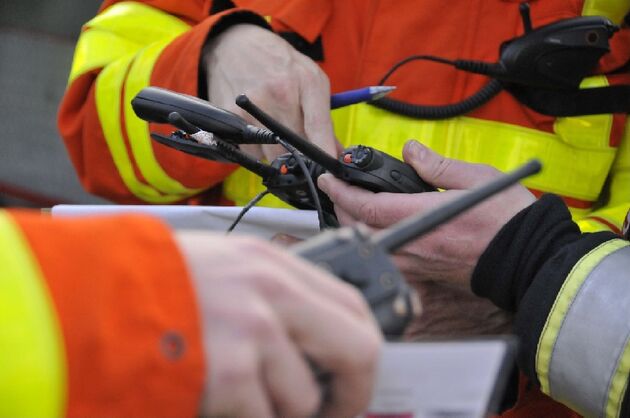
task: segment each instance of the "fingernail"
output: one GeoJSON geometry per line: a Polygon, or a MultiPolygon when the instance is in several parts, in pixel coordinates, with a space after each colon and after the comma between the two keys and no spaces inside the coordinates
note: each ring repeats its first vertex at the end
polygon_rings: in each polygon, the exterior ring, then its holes
{"type": "Polygon", "coordinates": [[[414,159],[418,160],[422,160],[425,156],[427,151],[425,146],[421,144],[415,140],[409,140],[405,145],[404,152],[414,159]]]}
{"type": "Polygon", "coordinates": [[[277,234],[271,238],[271,242],[272,242],[280,246],[289,246],[298,242],[302,241],[302,240],[296,237],[287,234],[281,233],[277,234]]]}
{"type": "Polygon", "coordinates": [[[330,178],[332,175],[328,173],[327,173],[320,175],[317,181],[318,186],[322,191],[327,192],[328,189],[330,184],[330,178]]]}

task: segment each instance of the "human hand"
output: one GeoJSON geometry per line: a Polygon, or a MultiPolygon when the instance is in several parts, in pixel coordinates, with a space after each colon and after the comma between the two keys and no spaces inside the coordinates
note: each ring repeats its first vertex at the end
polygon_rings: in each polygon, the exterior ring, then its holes
{"type": "Polygon", "coordinates": [[[283,416],[308,417],[317,412],[321,401],[320,390],[306,359],[313,361],[320,369],[332,373],[331,400],[320,410],[323,416],[355,416],[366,407],[370,399],[379,350],[382,338],[366,303],[355,289],[315,267],[266,242],[245,238],[217,236],[199,232],[180,232],[177,238],[191,272],[201,314],[207,365],[207,379],[200,413],[204,416],[229,416],[260,417],[283,416]]]}
{"type": "MultiPolygon", "coordinates": [[[[335,206],[335,211],[341,223],[346,224],[360,221],[374,228],[384,228],[411,215],[426,212],[461,196],[469,189],[487,182],[498,176],[501,172],[489,166],[478,164],[471,164],[443,157],[415,141],[408,141],[403,150],[403,157],[418,173],[427,182],[446,191],[415,194],[374,193],[349,185],[329,175],[320,176],[318,186],[328,194],[335,206]]],[[[469,288],[470,278],[480,256],[503,225],[521,210],[535,201],[535,197],[522,186],[517,185],[500,194],[489,199],[403,248],[396,256],[396,264],[406,276],[413,280],[431,280],[469,288]]]]}
{"type": "MultiPolygon", "coordinates": [[[[397,266],[418,292],[423,303],[423,312],[406,330],[407,337],[414,339],[430,336],[454,336],[505,333],[511,325],[511,316],[490,303],[474,296],[470,290],[469,282],[478,259],[501,227],[518,212],[536,199],[522,186],[515,186],[468,211],[432,232],[402,248],[394,257],[397,266]]],[[[335,211],[341,223],[346,224],[360,221],[373,228],[384,228],[411,215],[426,212],[463,195],[467,189],[483,184],[499,175],[498,171],[486,165],[471,164],[444,158],[415,141],[409,141],[403,151],[404,160],[412,166],[425,181],[447,191],[415,194],[374,193],[348,185],[328,175],[319,178],[319,187],[328,194],[335,205],[335,211]]]]}
{"type": "MultiPolygon", "coordinates": [[[[231,27],[210,41],[203,52],[202,63],[207,79],[209,101],[218,106],[234,112],[255,125],[260,125],[255,119],[234,104],[236,96],[243,93],[266,112],[294,131],[308,139],[328,153],[336,157],[341,148],[334,136],[330,114],[330,87],[328,78],[315,62],[297,51],[286,41],[269,30],[251,24],[239,24],[231,27]]],[[[278,145],[242,145],[241,149],[253,156],[271,161],[278,155],[288,151],[278,145]]]]}

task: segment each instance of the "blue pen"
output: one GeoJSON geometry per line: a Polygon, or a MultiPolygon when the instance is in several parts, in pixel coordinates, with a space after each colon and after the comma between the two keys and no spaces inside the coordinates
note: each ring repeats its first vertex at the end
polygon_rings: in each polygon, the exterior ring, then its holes
{"type": "Polygon", "coordinates": [[[397,88],[394,86],[371,86],[358,89],[346,91],[331,95],[331,109],[334,109],[350,105],[382,98],[397,88]]]}

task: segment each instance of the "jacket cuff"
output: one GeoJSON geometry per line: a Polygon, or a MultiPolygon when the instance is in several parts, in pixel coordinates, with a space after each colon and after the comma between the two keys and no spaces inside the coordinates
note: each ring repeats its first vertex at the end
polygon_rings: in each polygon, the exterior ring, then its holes
{"type": "Polygon", "coordinates": [[[580,230],[572,221],[570,213],[560,198],[554,195],[543,195],[539,200],[519,213],[506,224],[493,239],[481,257],[473,273],[471,284],[473,292],[479,296],[489,298],[496,306],[509,311],[516,311],[520,301],[540,268],[552,256],[556,249],[560,248],[565,244],[579,238],[580,230]]]}
{"type": "MultiPolygon", "coordinates": [[[[153,68],[150,80],[150,85],[155,86],[198,97],[207,98],[207,91],[205,77],[200,67],[203,47],[209,37],[217,35],[230,26],[239,23],[250,23],[262,26],[266,25],[265,19],[251,12],[240,9],[232,9],[209,17],[172,41],[161,53],[153,68]]],[[[153,148],[156,159],[167,173],[187,187],[192,188],[207,188],[220,183],[238,167],[234,164],[212,161],[193,157],[159,144],[154,144],[153,148]]],[[[168,135],[173,131],[169,125],[149,123],[149,131],[168,135]]]]}
{"type": "Polygon", "coordinates": [[[203,49],[209,38],[215,37],[233,25],[244,23],[252,24],[270,29],[264,18],[250,11],[242,9],[231,9],[215,15],[210,16],[171,42],[162,52],[156,63],[151,76],[151,85],[167,88],[179,92],[204,98],[206,89],[200,84],[205,84],[204,75],[200,66],[203,49]]]}
{"type": "Polygon", "coordinates": [[[47,285],[56,310],[63,335],[67,365],[67,399],[66,416],[195,416],[198,411],[204,380],[204,362],[199,315],[193,289],[182,257],[167,227],[157,220],[136,216],[126,216],[52,221],[40,216],[17,214],[16,218],[46,279],[47,285]]]}
{"type": "Polygon", "coordinates": [[[615,238],[614,234],[607,232],[583,234],[572,220],[570,214],[560,198],[553,195],[545,195],[538,201],[518,214],[502,228],[481,257],[472,277],[472,289],[477,295],[488,298],[501,308],[516,312],[514,329],[521,342],[517,361],[521,369],[534,383],[539,384],[536,369],[536,356],[538,344],[549,313],[555,302],[557,296],[573,266],[588,252],[602,243],[615,238]]]}

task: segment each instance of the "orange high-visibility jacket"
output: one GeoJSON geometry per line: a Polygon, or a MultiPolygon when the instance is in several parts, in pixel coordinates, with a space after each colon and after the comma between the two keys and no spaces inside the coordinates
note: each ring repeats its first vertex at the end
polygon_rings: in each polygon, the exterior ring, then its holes
{"type": "MultiPolygon", "coordinates": [[[[413,0],[289,0],[166,0],[122,1],[109,0],[104,2],[99,15],[85,25],[78,43],[68,87],[59,115],[59,126],[82,183],[88,190],[119,202],[169,203],[183,201],[224,181],[223,196],[241,205],[256,193],[261,180],[238,169],[233,175],[234,166],[206,161],[151,143],[148,124],[136,118],[128,102],[143,86],[155,85],[194,95],[199,91],[199,57],[206,38],[237,21],[265,25],[263,19],[240,9],[229,9],[231,3],[250,9],[269,20],[275,31],[288,32],[295,47],[316,59],[330,78],[333,92],[375,84],[394,63],[412,54],[429,54],[441,57],[497,61],[500,43],[523,33],[517,0],[429,0],[419,3],[413,0]]],[[[583,231],[610,229],[618,231],[630,204],[630,130],[626,130],[626,115],[601,115],[585,117],[556,118],[540,115],[518,103],[509,93],[504,92],[468,115],[443,121],[422,121],[401,117],[367,105],[352,106],[332,112],[337,136],[344,145],[363,143],[399,156],[405,139],[414,137],[449,157],[490,164],[504,171],[532,157],[540,158],[545,166],[543,173],[524,182],[532,191],[557,193],[566,200],[583,231]]],[[[478,90],[488,79],[436,63],[414,62],[398,70],[388,82],[399,87],[392,97],[419,104],[442,104],[456,102],[478,90]]],[[[530,5],[534,27],[579,15],[605,15],[619,24],[630,8],[630,0],[532,0],[530,5]]],[[[602,59],[601,72],[609,73],[625,65],[630,55],[630,32],[627,28],[616,34],[612,42],[613,52],[602,59]]],[[[630,82],[628,73],[606,77],[593,77],[585,80],[584,87],[630,82]]],[[[153,130],[168,133],[171,128],[151,126],[153,130]]]]}
{"type": "Polygon", "coordinates": [[[62,416],[85,417],[143,416],[152,417],[195,416],[198,412],[204,380],[204,360],[196,301],[184,261],[167,228],[160,221],[138,216],[122,216],[76,220],[51,219],[34,213],[0,211],[0,391],[0,416],[23,417],[43,417],[62,416]]]}
{"type": "MultiPolygon", "coordinates": [[[[256,193],[257,180],[232,166],[201,160],[150,142],[149,129],[169,134],[169,127],[149,126],[135,117],[129,102],[142,87],[154,85],[193,95],[200,93],[199,55],[207,38],[235,21],[266,25],[261,16],[277,31],[298,34],[290,37],[297,49],[313,55],[330,78],[333,92],[375,84],[395,62],[412,54],[430,54],[444,57],[496,61],[501,42],[523,33],[518,7],[519,0],[342,0],[156,0],[128,1],[106,0],[97,16],[85,25],[76,50],[67,92],[59,112],[59,126],[82,183],[91,192],[125,203],[167,203],[183,201],[224,181],[224,196],[240,204],[256,193]],[[229,8],[229,3],[255,12],[229,8]]],[[[583,230],[619,229],[630,204],[630,135],[624,114],[569,118],[554,118],[541,115],[523,106],[507,93],[503,93],[468,115],[443,121],[422,121],[403,118],[363,104],[332,112],[337,136],[344,145],[360,143],[377,147],[399,157],[404,140],[414,137],[447,156],[474,162],[484,162],[506,171],[536,155],[545,165],[545,172],[525,182],[532,191],[562,194],[583,230]]],[[[484,77],[461,72],[433,63],[417,62],[400,69],[389,81],[399,87],[392,97],[420,104],[450,104],[470,95],[487,82],[484,77]]],[[[531,0],[533,26],[581,15],[606,15],[619,24],[630,8],[630,0],[531,0]]],[[[523,385],[517,408],[509,412],[510,416],[568,416],[572,413],[523,385]]],[[[613,39],[613,52],[602,61],[602,73],[622,67],[629,60],[630,31],[624,29],[613,39]]],[[[586,80],[583,87],[630,82],[625,74],[612,77],[596,77],[586,80]]]]}

